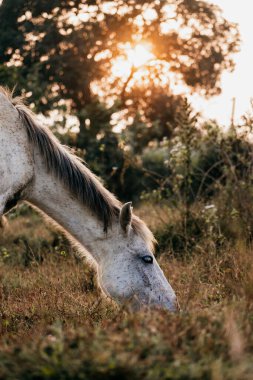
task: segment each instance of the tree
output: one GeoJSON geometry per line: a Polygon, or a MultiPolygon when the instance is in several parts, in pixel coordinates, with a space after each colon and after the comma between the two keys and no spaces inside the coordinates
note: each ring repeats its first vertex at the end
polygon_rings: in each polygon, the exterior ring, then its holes
{"type": "MultiPolygon", "coordinates": [[[[67,1],[53,0],[49,2],[45,0],[4,0],[0,9],[0,54],[3,66],[19,66],[19,77],[25,79],[18,90],[32,91],[31,98],[39,110],[47,111],[61,99],[70,100],[72,110],[78,114],[86,105],[91,103],[93,97],[92,84],[107,79],[111,74],[111,67],[114,59],[125,52],[122,44],[129,43],[134,45],[139,41],[146,41],[153,46],[155,59],[162,63],[169,63],[170,72],[180,75],[184,83],[191,88],[207,95],[217,94],[220,90],[219,84],[221,72],[225,69],[233,69],[231,54],[237,51],[239,40],[237,27],[223,18],[221,10],[217,7],[204,1],[192,0],[172,0],[162,1],[129,0],[125,1],[119,0],[113,2],[97,0],[92,1],[76,0],[67,1]]],[[[119,95],[125,85],[118,80],[116,84],[113,80],[108,91],[116,87],[119,95]]],[[[154,70],[155,66],[149,69],[154,70]]]]}
{"type": "Polygon", "coordinates": [[[208,97],[220,92],[220,74],[225,70],[232,70],[234,66],[231,56],[238,50],[239,36],[236,25],[225,20],[220,9],[204,0],[123,0],[108,1],[96,0],[3,0],[0,10],[0,84],[17,85],[16,91],[25,94],[36,110],[46,113],[53,109],[65,109],[80,120],[80,131],[75,144],[86,151],[85,159],[89,162],[94,159],[94,150],[102,152],[104,142],[113,141],[110,152],[117,154],[110,159],[103,157],[103,165],[108,165],[106,172],[111,174],[115,161],[123,171],[123,151],[118,158],[119,136],[112,131],[111,117],[116,111],[125,110],[125,116],[133,120],[130,131],[136,144],[135,152],[140,153],[152,138],[160,140],[165,136],[170,137],[174,120],[181,103],[181,97],[176,95],[172,81],[178,82],[208,97]],[[113,73],[113,68],[120,58],[123,62],[127,59],[127,48],[133,48],[143,43],[148,44],[152,51],[152,58],[141,65],[130,64],[130,70],[120,77],[113,73]]]}

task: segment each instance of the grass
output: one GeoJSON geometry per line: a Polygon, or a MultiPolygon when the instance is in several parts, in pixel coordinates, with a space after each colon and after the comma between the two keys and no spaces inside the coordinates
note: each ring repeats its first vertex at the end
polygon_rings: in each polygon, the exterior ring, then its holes
{"type": "MultiPolygon", "coordinates": [[[[0,238],[0,379],[132,379],[145,379],[149,380],[172,379],[249,380],[253,378],[253,303],[252,248],[239,241],[231,247],[228,243],[217,251],[210,242],[190,256],[176,259],[166,252],[160,255],[159,262],[177,293],[182,309],[180,314],[174,315],[164,311],[145,311],[131,315],[102,296],[96,285],[96,276],[86,262],[76,259],[67,241],[52,228],[47,227],[38,215],[25,210],[17,218],[15,213],[9,216],[9,224],[0,238]]],[[[154,229],[157,217],[147,214],[154,229]]],[[[146,211],[144,207],[140,212],[145,217],[146,211]]]]}

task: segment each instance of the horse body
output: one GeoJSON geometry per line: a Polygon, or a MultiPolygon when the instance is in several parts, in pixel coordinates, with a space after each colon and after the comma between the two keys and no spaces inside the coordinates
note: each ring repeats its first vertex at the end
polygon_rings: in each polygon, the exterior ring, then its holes
{"type": "Polygon", "coordinates": [[[34,116],[18,99],[12,99],[9,93],[2,89],[0,95],[0,217],[19,201],[25,200],[41,210],[60,225],[69,236],[79,243],[93,259],[97,267],[98,273],[98,281],[104,293],[119,303],[129,302],[133,308],[137,309],[144,305],[163,307],[172,311],[176,310],[176,299],[175,294],[151,252],[154,240],[153,236],[145,224],[132,213],[132,208],[130,203],[123,205],[110,193],[106,190],[94,175],[73,155],[57,141],[50,131],[36,123],[34,116]]]}

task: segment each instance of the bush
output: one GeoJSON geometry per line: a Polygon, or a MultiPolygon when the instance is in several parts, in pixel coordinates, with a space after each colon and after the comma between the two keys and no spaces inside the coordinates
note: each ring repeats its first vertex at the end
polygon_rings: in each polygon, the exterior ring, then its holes
{"type": "Polygon", "coordinates": [[[171,216],[157,234],[161,249],[169,248],[171,252],[183,254],[188,253],[197,247],[206,246],[207,241],[218,248],[226,241],[234,241],[239,238],[249,243],[252,239],[253,227],[253,164],[252,160],[253,146],[250,141],[251,125],[251,119],[241,128],[232,127],[227,133],[220,129],[212,122],[199,126],[198,118],[194,115],[190,106],[186,101],[177,119],[177,124],[174,137],[171,141],[166,141],[168,156],[164,161],[163,165],[167,167],[167,175],[161,176],[160,186],[150,192],[143,194],[142,198],[151,202],[160,202],[167,207],[171,216]]]}

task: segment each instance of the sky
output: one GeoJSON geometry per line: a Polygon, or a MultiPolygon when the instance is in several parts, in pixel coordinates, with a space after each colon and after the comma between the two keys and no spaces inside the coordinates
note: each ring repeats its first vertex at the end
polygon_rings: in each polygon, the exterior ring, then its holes
{"type": "Polygon", "coordinates": [[[253,99],[253,0],[210,0],[209,2],[220,6],[226,19],[230,21],[238,23],[242,41],[241,45],[240,52],[234,55],[234,60],[236,64],[234,72],[232,73],[225,72],[222,76],[222,94],[218,96],[214,97],[207,101],[197,96],[193,96],[193,102],[196,108],[205,116],[209,118],[215,119],[220,123],[224,125],[229,125],[230,123],[232,111],[232,100],[234,96],[236,100],[235,117],[235,122],[240,121],[241,116],[251,109],[250,100],[253,99]]]}

